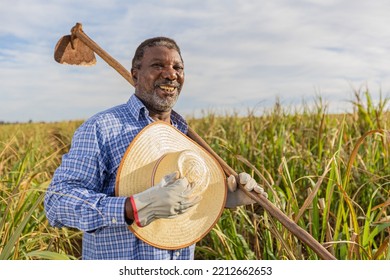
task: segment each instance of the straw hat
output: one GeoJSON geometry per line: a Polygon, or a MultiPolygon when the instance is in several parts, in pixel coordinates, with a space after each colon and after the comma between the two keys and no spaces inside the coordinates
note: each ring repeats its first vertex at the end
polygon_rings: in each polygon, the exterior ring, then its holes
{"type": "Polygon", "coordinates": [[[186,247],[197,242],[209,232],[218,220],[224,208],[227,194],[226,177],[218,162],[206,151],[200,146],[181,132],[167,123],[158,121],[147,126],[136,136],[127,149],[119,167],[116,181],[115,196],[129,196],[143,191],[150,187],[155,185],[166,175],[175,171],[179,171],[181,176],[185,176],[192,185],[194,193],[202,197],[201,201],[188,211],[173,219],[158,219],[144,227],[139,227],[134,223],[128,227],[138,238],[155,247],[174,250],[186,247]]]}

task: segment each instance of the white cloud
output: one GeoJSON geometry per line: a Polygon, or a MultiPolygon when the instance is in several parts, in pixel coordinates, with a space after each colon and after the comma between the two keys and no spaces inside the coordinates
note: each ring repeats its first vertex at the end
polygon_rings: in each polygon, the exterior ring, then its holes
{"type": "Polygon", "coordinates": [[[136,46],[147,37],[163,35],[173,37],[181,45],[186,67],[186,83],[176,110],[187,114],[205,108],[236,108],[273,103],[277,96],[283,101],[300,103],[303,98],[314,98],[318,92],[332,101],[332,109],[344,108],[345,101],[352,93],[351,85],[357,87],[367,85],[375,97],[381,89],[387,95],[390,87],[390,78],[387,66],[389,59],[390,36],[388,11],[390,7],[390,2],[384,0],[372,1],[341,0],[337,1],[290,1],[286,0],[266,1],[151,1],[45,1],[41,0],[27,1],[5,1],[6,9],[0,10],[2,21],[0,28],[0,120],[14,121],[78,119],[87,117],[110,106],[127,101],[132,89],[117,73],[98,58],[98,64],[90,69],[58,65],[53,61],[53,48],[58,39],[69,32],[75,22],[82,22],[85,32],[128,68],[136,46]]]}

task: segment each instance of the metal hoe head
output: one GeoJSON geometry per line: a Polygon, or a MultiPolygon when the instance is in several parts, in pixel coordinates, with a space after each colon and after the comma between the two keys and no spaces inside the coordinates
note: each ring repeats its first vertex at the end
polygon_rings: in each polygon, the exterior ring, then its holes
{"type": "Polygon", "coordinates": [[[75,65],[88,66],[92,66],[96,64],[96,60],[94,52],[78,38],[74,36],[70,35],[66,35],[61,38],[58,42],[55,47],[54,58],[58,63],[63,64],[75,65]]]}
{"type": "Polygon", "coordinates": [[[63,64],[76,65],[91,66],[96,64],[95,52],[99,56],[128,81],[131,85],[135,85],[130,72],[104,50],[86,34],[83,32],[81,23],[77,23],[71,30],[71,35],[63,36],[58,42],[55,48],[54,59],[59,63],[63,64]]]}

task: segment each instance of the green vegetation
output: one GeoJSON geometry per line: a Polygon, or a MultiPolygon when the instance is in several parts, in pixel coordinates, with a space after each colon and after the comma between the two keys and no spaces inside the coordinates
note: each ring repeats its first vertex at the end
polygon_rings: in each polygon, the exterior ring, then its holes
{"type": "MultiPolygon", "coordinates": [[[[374,105],[370,92],[356,92],[353,113],[341,115],[330,115],[320,97],[314,109],[304,105],[299,111],[283,108],[277,102],[272,109],[256,117],[251,111],[244,118],[234,114],[223,116],[209,113],[200,119],[190,119],[189,123],[229,165],[239,172],[245,171],[253,175],[269,194],[269,200],[295,221],[328,249],[337,259],[360,260],[390,259],[390,113],[387,109],[390,99],[382,98],[374,105]]],[[[0,259],[79,259],[81,250],[81,233],[73,229],[57,229],[50,226],[45,217],[42,203],[44,192],[56,167],[60,164],[61,156],[68,151],[74,130],[80,125],[81,121],[59,123],[0,125],[0,259]]],[[[197,246],[196,259],[318,259],[317,255],[288,231],[257,204],[232,210],[225,210],[216,226],[197,246]]]]}

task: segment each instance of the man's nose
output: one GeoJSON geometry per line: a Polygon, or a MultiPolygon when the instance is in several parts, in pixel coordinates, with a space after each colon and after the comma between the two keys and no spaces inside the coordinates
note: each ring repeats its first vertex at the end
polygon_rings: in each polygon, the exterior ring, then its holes
{"type": "Polygon", "coordinates": [[[173,80],[177,79],[177,72],[174,68],[170,67],[166,67],[163,69],[162,76],[162,77],[166,79],[173,80]]]}

